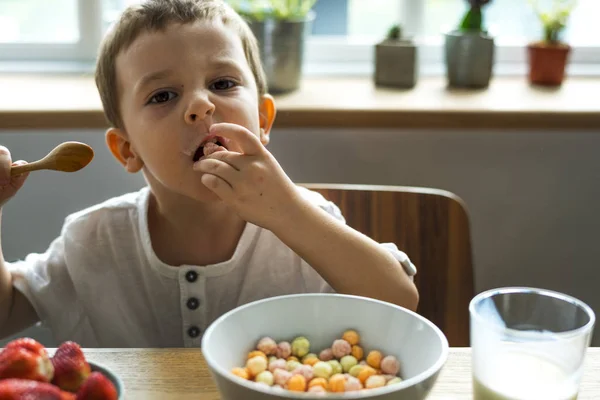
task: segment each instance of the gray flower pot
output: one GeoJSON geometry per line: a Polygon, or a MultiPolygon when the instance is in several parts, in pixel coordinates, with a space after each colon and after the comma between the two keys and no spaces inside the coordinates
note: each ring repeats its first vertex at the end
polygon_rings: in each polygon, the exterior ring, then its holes
{"type": "Polygon", "coordinates": [[[415,86],[417,78],[417,49],[413,42],[409,39],[391,40],[387,39],[375,45],[375,69],[374,78],[376,86],[381,86],[403,88],[411,88],[415,86]]]}
{"type": "Polygon", "coordinates": [[[493,38],[481,33],[466,33],[457,31],[453,31],[445,34],[445,54],[446,72],[449,86],[458,87],[482,88],[488,86],[492,75],[493,69],[495,45],[493,38]]]}
{"type": "Polygon", "coordinates": [[[262,21],[249,21],[249,26],[258,40],[261,58],[266,76],[269,92],[276,94],[294,91],[298,89],[302,75],[305,46],[305,42],[310,33],[316,13],[310,12],[304,20],[281,20],[269,19],[262,21]]]}

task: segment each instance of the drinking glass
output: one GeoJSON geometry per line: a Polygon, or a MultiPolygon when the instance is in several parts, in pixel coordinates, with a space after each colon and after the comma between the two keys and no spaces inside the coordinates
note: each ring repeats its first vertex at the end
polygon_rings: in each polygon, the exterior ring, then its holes
{"type": "Polygon", "coordinates": [[[585,355],[590,343],[596,315],[589,306],[574,297],[550,290],[524,287],[508,287],[485,291],[474,297],[469,305],[474,400],[576,400],[582,375],[585,355]]]}

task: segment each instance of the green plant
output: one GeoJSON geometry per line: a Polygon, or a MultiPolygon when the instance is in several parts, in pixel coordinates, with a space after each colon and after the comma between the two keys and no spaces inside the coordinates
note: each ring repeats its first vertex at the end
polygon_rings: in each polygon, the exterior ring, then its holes
{"type": "Polygon", "coordinates": [[[462,19],[459,27],[460,31],[467,32],[487,32],[484,28],[483,16],[482,9],[484,5],[488,4],[492,0],[468,0],[469,6],[468,10],[462,19]]]}
{"type": "Polygon", "coordinates": [[[401,26],[397,24],[397,25],[392,26],[389,30],[386,36],[386,39],[391,40],[400,40],[402,37],[402,30],[401,26]]]}
{"type": "Polygon", "coordinates": [[[544,34],[544,41],[553,44],[560,42],[560,37],[566,25],[568,18],[570,15],[577,2],[576,0],[553,0],[552,6],[549,11],[543,11],[540,6],[538,0],[529,0],[529,1],[539,18],[543,26],[544,34]]]}
{"type": "Polygon", "coordinates": [[[303,19],[310,11],[318,0],[229,0],[228,2],[239,14],[248,19],[261,21],[267,18],[272,18],[280,20],[303,19]]]}

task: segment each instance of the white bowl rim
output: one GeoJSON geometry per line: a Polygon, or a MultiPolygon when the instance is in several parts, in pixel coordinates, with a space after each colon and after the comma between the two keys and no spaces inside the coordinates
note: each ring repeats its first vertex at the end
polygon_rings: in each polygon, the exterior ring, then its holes
{"type": "Polygon", "coordinates": [[[366,297],[334,293],[302,293],[270,297],[245,304],[229,311],[218,318],[206,329],[201,342],[201,351],[208,365],[214,370],[233,383],[243,386],[251,390],[273,395],[282,395],[291,399],[324,398],[311,393],[287,391],[283,392],[275,391],[271,388],[237,377],[211,359],[210,351],[204,351],[204,344],[212,334],[216,325],[231,315],[258,304],[275,301],[286,298],[311,297],[342,297],[361,300],[380,304],[391,308],[395,308],[411,314],[434,330],[442,343],[442,351],[436,362],[426,370],[419,374],[394,385],[357,392],[346,392],[339,394],[327,393],[326,399],[366,399],[370,397],[394,392],[414,385],[425,380],[441,369],[447,360],[449,349],[447,338],[437,326],[424,317],[406,308],[390,303],[366,297]]]}

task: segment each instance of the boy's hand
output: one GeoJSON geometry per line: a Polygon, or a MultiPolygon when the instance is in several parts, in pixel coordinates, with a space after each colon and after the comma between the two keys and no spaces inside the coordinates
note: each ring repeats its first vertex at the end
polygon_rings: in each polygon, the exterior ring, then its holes
{"type": "Polygon", "coordinates": [[[299,199],[298,193],[293,183],[285,173],[276,160],[255,135],[247,129],[239,125],[224,123],[211,125],[210,134],[224,137],[234,142],[240,147],[242,152],[226,151],[216,152],[194,164],[194,169],[203,172],[202,183],[224,201],[234,208],[243,219],[269,229],[273,229],[273,224],[280,222],[291,210],[299,199]]]}
{"type": "Polygon", "coordinates": [[[11,159],[11,155],[8,149],[4,146],[0,146],[0,207],[4,206],[9,199],[13,197],[22,186],[28,176],[28,172],[23,174],[11,177],[11,165],[17,165],[26,164],[26,161],[18,161],[13,163],[11,159]]]}

